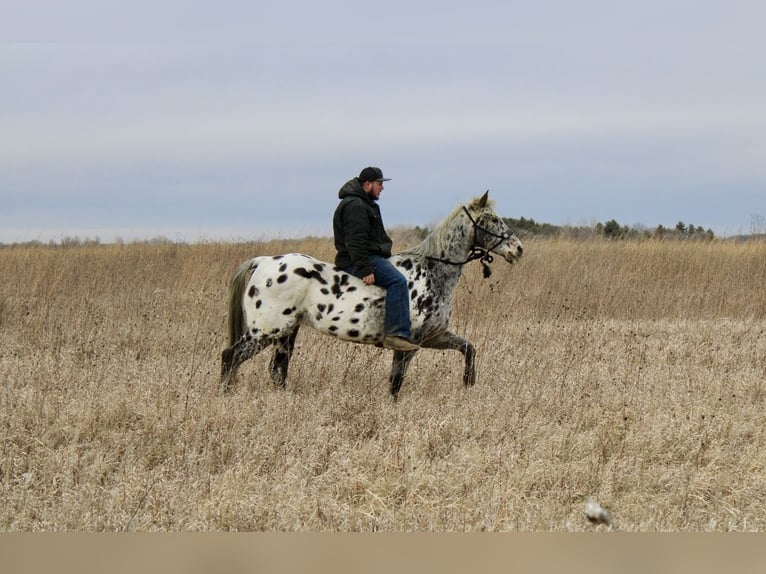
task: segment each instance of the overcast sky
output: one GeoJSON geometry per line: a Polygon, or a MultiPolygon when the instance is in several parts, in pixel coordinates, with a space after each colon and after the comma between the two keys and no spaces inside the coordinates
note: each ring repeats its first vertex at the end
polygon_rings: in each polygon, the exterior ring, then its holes
{"type": "Polygon", "coordinates": [[[636,1],[476,0],[453,6],[442,1],[308,2],[90,0],[0,2],[0,242],[98,236],[103,241],[164,236],[174,240],[241,239],[328,233],[340,186],[367,165],[378,165],[389,178],[380,201],[386,225],[432,225],[461,203],[489,189],[500,214],[559,224],[583,224],[615,218],[621,223],[674,226],[680,220],[730,235],[749,231],[752,214],[766,214],[766,39],[766,3],[761,1],[649,0],[636,1]]]}

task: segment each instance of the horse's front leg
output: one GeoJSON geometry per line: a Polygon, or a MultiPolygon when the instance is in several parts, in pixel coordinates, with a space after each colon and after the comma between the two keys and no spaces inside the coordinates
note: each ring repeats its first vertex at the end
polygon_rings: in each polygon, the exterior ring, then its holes
{"type": "Polygon", "coordinates": [[[458,350],[464,355],[465,361],[465,366],[463,378],[463,382],[466,387],[473,386],[476,382],[475,358],[476,352],[474,346],[467,340],[448,331],[444,331],[438,335],[422,342],[421,347],[445,350],[458,350]]]}
{"type": "Polygon", "coordinates": [[[416,351],[409,352],[399,351],[395,351],[393,357],[392,370],[390,376],[390,392],[394,399],[398,398],[398,394],[410,363],[415,354],[416,351]]]}

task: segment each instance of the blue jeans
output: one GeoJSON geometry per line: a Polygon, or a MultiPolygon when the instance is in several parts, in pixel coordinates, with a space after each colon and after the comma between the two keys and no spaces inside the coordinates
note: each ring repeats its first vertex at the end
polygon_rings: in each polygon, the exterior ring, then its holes
{"type": "MultiPolygon", "coordinates": [[[[406,338],[410,337],[411,324],[410,313],[409,292],[406,279],[398,269],[387,259],[381,256],[371,255],[369,260],[373,267],[376,285],[386,289],[385,312],[385,334],[402,336],[406,338]]],[[[345,269],[345,271],[357,277],[361,277],[355,265],[345,269]]]]}

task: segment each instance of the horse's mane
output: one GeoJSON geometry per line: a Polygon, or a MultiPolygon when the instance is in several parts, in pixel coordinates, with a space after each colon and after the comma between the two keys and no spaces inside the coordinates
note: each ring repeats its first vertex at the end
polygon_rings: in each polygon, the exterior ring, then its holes
{"type": "MultiPolygon", "coordinates": [[[[453,227],[453,221],[464,214],[464,206],[475,218],[483,198],[477,197],[472,200],[468,203],[459,205],[453,210],[451,214],[439,223],[426,237],[421,243],[400,253],[415,255],[430,255],[442,253],[447,250],[453,227]]],[[[491,200],[485,200],[488,207],[492,207],[495,203],[491,200]]]]}

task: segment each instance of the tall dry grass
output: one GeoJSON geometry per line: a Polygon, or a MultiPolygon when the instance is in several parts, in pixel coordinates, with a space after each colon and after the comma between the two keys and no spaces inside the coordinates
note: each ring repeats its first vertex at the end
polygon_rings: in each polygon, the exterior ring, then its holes
{"type": "Polygon", "coordinates": [[[583,517],[583,502],[591,495],[610,510],[616,527],[628,531],[766,530],[766,243],[708,243],[528,241],[523,262],[510,268],[497,260],[492,278],[483,280],[479,266],[467,267],[454,306],[452,329],[476,343],[479,381],[472,389],[462,389],[460,354],[424,350],[415,358],[397,404],[386,392],[390,353],[375,348],[339,343],[304,329],[300,334],[286,393],[270,387],[266,352],[244,366],[232,396],[217,394],[219,355],[226,342],[225,303],[228,278],[238,263],[252,255],[298,250],[331,260],[332,246],[322,239],[243,245],[213,244],[2,248],[0,262],[0,530],[224,530],[553,531],[594,529],[583,517]]]}

